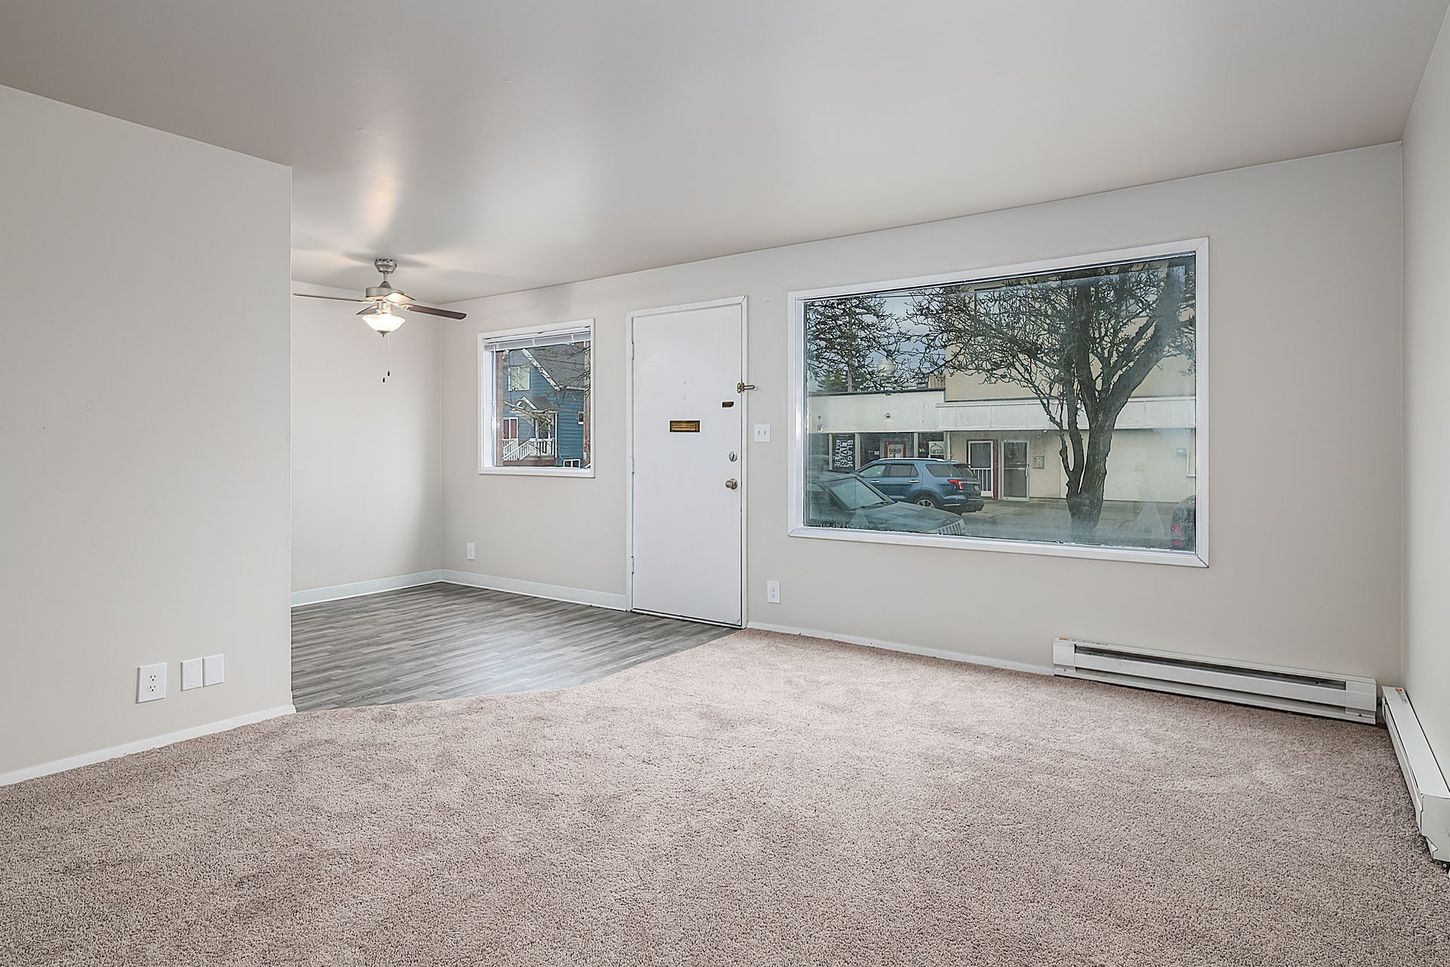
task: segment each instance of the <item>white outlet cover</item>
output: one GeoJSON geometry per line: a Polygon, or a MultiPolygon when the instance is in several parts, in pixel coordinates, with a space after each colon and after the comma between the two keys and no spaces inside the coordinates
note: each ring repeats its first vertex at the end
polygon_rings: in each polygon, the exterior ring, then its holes
{"type": "Polygon", "coordinates": [[[204,685],[209,686],[220,684],[225,681],[224,655],[218,654],[212,656],[208,656],[203,659],[204,669],[204,685]]]}
{"type": "Polygon", "coordinates": [[[162,663],[138,666],[137,691],[137,703],[141,703],[164,699],[167,691],[167,663],[162,663]]]}
{"type": "Polygon", "coordinates": [[[770,424],[754,424],[754,442],[762,443],[770,441],[770,424]]]}
{"type": "Polygon", "coordinates": [[[474,542],[467,542],[466,547],[466,559],[472,561],[476,559],[476,546],[474,542]]]}
{"type": "Polygon", "coordinates": [[[203,658],[188,659],[181,662],[181,690],[189,690],[202,687],[204,683],[203,670],[203,658]]]}
{"type": "Polygon", "coordinates": [[[767,603],[780,603],[781,595],[780,582],[777,580],[767,580],[766,585],[767,603]]]}

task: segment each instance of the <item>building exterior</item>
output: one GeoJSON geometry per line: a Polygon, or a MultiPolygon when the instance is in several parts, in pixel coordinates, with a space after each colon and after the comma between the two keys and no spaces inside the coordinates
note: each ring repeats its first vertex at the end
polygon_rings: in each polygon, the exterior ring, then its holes
{"type": "Polygon", "coordinates": [[[573,346],[547,346],[534,349],[517,349],[497,355],[499,399],[497,454],[500,466],[588,467],[590,458],[589,363],[587,348],[582,354],[573,346]]]}
{"type": "MultiPolygon", "coordinates": [[[[807,398],[808,451],[813,466],[852,472],[876,459],[908,456],[948,458],[971,467],[988,499],[1065,498],[1066,480],[1059,455],[1059,437],[1039,402],[1018,384],[988,383],[970,374],[948,374],[939,387],[884,393],[811,393],[807,398]]],[[[1127,404],[1116,424],[1105,492],[1107,500],[1175,503],[1196,492],[1195,376],[1185,360],[1170,357],[1151,373],[1127,404]]]]}

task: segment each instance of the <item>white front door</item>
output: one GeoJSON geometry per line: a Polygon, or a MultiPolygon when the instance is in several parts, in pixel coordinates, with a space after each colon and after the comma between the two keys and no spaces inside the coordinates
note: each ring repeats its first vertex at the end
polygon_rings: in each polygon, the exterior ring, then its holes
{"type": "Polygon", "coordinates": [[[635,610],[738,626],[743,623],[744,396],[736,388],[743,380],[744,302],[635,314],[630,317],[632,368],[631,575],[631,607],[635,610]]]}

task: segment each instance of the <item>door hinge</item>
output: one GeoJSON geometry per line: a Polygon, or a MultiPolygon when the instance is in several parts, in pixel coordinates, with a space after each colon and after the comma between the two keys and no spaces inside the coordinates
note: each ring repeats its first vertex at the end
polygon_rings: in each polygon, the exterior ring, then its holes
{"type": "Polygon", "coordinates": [[[742,393],[746,391],[753,390],[757,388],[755,384],[753,384],[742,382],[738,382],[736,388],[736,393],[742,393]]]}

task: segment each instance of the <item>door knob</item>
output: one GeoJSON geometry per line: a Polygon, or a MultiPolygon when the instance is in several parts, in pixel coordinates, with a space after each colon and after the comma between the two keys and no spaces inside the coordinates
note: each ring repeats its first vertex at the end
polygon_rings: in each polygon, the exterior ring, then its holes
{"type": "Polygon", "coordinates": [[[737,479],[732,478],[725,481],[725,487],[728,489],[733,490],[737,489],[739,485],[737,479]]]}

